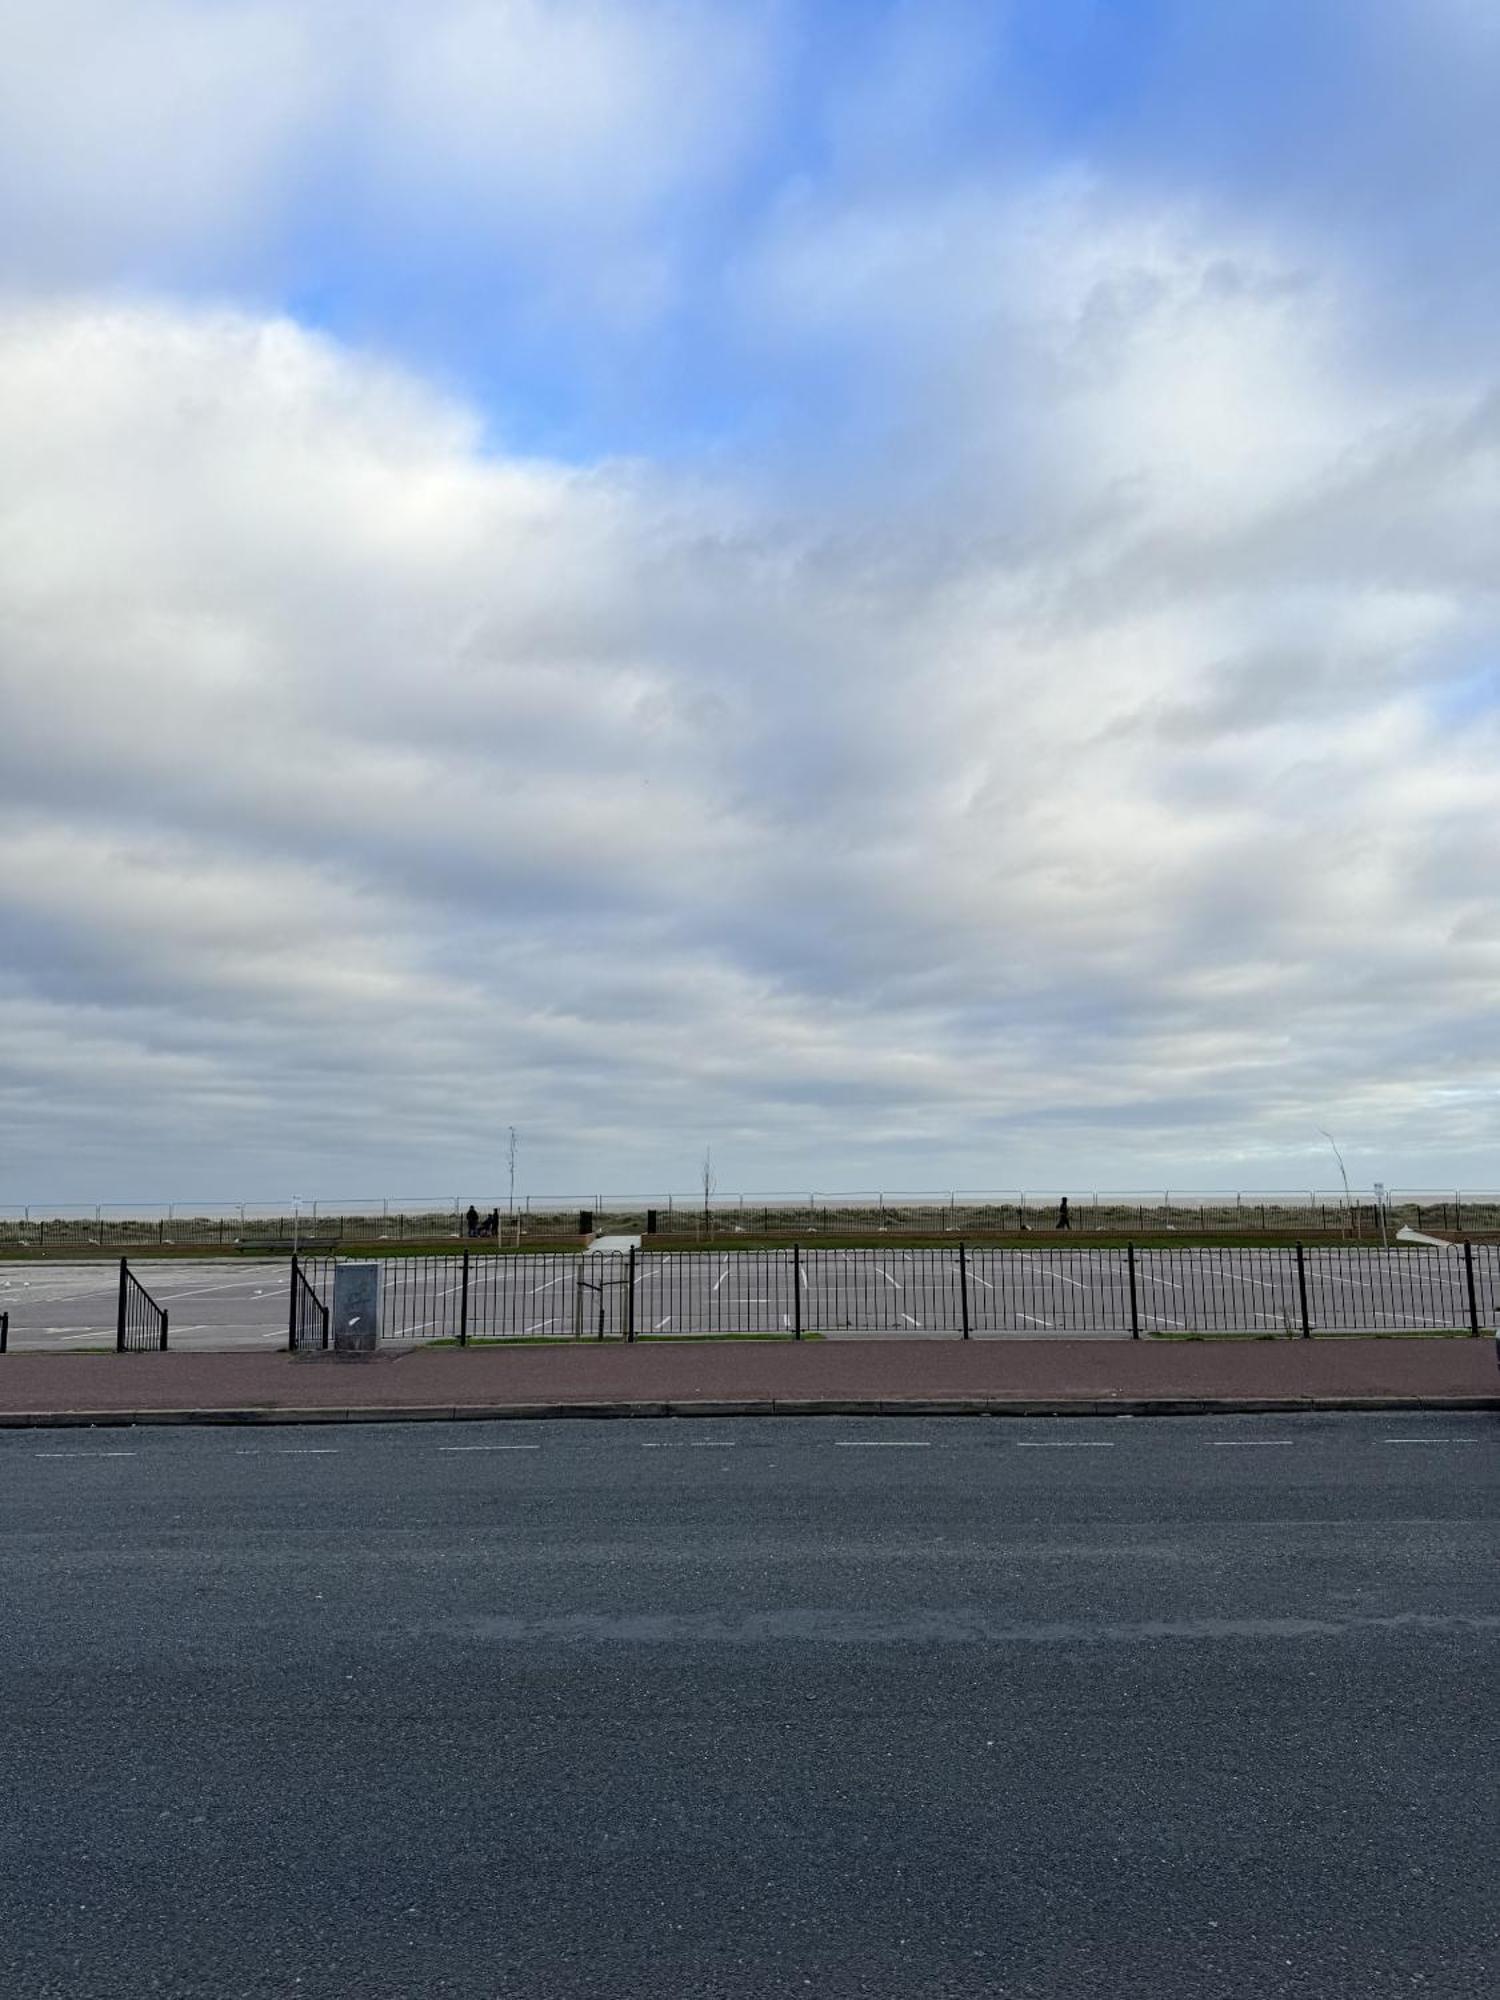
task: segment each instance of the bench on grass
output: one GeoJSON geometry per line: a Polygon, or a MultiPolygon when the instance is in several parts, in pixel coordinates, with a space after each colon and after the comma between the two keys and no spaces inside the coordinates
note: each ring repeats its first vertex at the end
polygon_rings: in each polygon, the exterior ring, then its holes
{"type": "Polygon", "coordinates": [[[284,1236],[247,1236],[237,1239],[234,1246],[240,1254],[292,1254],[294,1249],[299,1256],[319,1256],[332,1254],[338,1246],[339,1238],[333,1235],[307,1236],[300,1237],[295,1244],[284,1236]]]}

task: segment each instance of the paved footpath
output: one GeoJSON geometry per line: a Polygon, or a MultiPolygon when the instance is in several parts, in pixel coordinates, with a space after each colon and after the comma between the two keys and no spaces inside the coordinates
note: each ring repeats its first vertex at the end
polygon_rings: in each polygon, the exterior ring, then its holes
{"type": "Polygon", "coordinates": [[[966,1410],[1089,1412],[1106,1409],[1359,1407],[1362,1403],[1500,1408],[1495,1343],[1489,1339],[1387,1339],[1214,1343],[1103,1343],[1087,1340],[942,1344],[920,1340],[840,1344],[738,1343],[407,1351],[358,1360],[259,1353],[89,1354],[13,1353],[0,1358],[0,1425],[92,1421],[277,1421],[568,1414],[717,1415],[813,1412],[912,1413],[966,1410]]]}

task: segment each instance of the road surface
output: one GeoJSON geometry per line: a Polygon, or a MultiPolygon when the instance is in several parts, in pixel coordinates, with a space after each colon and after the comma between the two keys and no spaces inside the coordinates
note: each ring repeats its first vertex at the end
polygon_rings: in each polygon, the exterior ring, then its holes
{"type": "Polygon", "coordinates": [[[253,1431],[0,1433],[0,1754],[6,1770],[0,1992],[87,2000],[527,1995],[529,2000],[771,1995],[1294,2000],[1487,2000],[1500,1986],[1496,1771],[1500,1771],[1500,1428],[1492,1418],[1411,1416],[1039,1423],[771,1420],[726,1428],[621,1422],[253,1431]]]}

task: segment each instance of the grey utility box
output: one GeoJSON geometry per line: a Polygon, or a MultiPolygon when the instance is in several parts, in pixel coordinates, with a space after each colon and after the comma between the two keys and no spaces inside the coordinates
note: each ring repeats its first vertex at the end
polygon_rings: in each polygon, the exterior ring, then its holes
{"type": "Polygon", "coordinates": [[[332,1343],[335,1353],[355,1355],[375,1353],[379,1337],[380,1269],[378,1263],[341,1263],[335,1266],[332,1312],[332,1343]]]}

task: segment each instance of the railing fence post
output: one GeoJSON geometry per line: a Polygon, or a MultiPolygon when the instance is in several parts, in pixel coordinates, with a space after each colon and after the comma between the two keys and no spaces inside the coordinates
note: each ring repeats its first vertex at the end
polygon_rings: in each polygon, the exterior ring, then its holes
{"type": "Polygon", "coordinates": [[[800,1249],[795,1243],[792,1247],[792,1283],[793,1297],[794,1339],[798,1341],[802,1340],[802,1311],[800,1249]]]}
{"type": "Polygon", "coordinates": [[[159,1346],[161,1352],[166,1352],[168,1348],[168,1326],[169,1316],[167,1308],[160,1308],[160,1337],[159,1346]]]}
{"type": "Polygon", "coordinates": [[[636,1267],[637,1249],[633,1243],[629,1246],[628,1257],[626,1311],[626,1342],[633,1344],[636,1338],[635,1317],[636,1267]]]}
{"type": "Polygon", "coordinates": [[[288,1352],[295,1352],[297,1345],[297,1338],[299,1261],[298,1255],[294,1251],[291,1262],[288,1332],[288,1352]]]}
{"type": "Polygon", "coordinates": [[[1140,1339],[1135,1246],[1131,1243],[1127,1243],[1127,1264],[1131,1336],[1135,1341],[1140,1339]]]}
{"type": "Polygon", "coordinates": [[[470,1252],[466,1249],[462,1254],[462,1263],[458,1343],[461,1347],[467,1345],[469,1291],[470,1281],[470,1252]]]}
{"type": "Polygon", "coordinates": [[[1479,1317],[1472,1254],[1472,1242],[1466,1238],[1464,1244],[1465,1273],[1470,1321],[1470,1334],[1477,1338],[1481,1331],[1479,1317]]]}
{"type": "Polygon", "coordinates": [[[127,1260],[123,1255],[120,1264],[116,1338],[116,1352],[125,1351],[126,1324],[127,1314],[128,1272],[127,1260]]]}
{"type": "Polygon", "coordinates": [[[958,1264],[960,1287],[962,1337],[966,1341],[971,1338],[968,1280],[965,1246],[961,1241],[958,1247],[958,1264]]]}
{"type": "Polygon", "coordinates": [[[1311,1338],[1311,1332],[1306,1277],[1304,1247],[1299,1241],[1296,1246],[1296,1255],[1302,1338],[1311,1338]]]}

